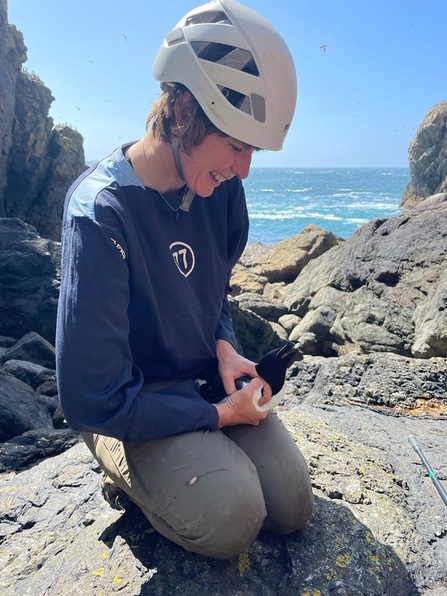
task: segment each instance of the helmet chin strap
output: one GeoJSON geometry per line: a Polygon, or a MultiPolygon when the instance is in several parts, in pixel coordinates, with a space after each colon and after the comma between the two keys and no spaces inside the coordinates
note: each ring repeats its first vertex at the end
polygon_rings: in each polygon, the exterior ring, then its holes
{"type": "MultiPolygon", "coordinates": [[[[171,145],[174,161],[178,175],[183,182],[185,182],[183,171],[180,159],[180,141],[178,137],[172,136],[171,145]]],[[[195,196],[194,192],[188,188],[185,194],[181,204],[179,208],[183,211],[188,212],[195,196]]]]}

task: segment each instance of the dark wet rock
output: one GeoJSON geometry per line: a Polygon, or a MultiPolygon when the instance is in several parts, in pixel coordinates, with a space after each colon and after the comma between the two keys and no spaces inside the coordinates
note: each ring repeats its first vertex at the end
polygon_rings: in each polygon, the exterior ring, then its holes
{"type": "Polygon", "coordinates": [[[27,431],[22,434],[11,439],[0,445],[0,472],[22,469],[42,460],[62,453],[81,441],[79,433],[69,429],[61,429],[50,428],[46,429],[39,429],[27,431]]]}
{"type": "Polygon", "coordinates": [[[2,218],[0,222],[0,335],[20,338],[28,332],[36,332],[49,341],[54,342],[56,321],[57,302],[59,293],[60,267],[60,244],[40,237],[35,228],[16,218],[2,218]]]}
{"type": "Polygon", "coordinates": [[[28,361],[32,363],[37,364],[43,367],[55,369],[55,349],[52,344],[37,333],[30,332],[25,335],[15,344],[4,352],[0,360],[2,364],[10,360],[15,360],[28,361]]]}
{"type": "Polygon", "coordinates": [[[38,394],[41,394],[49,396],[56,396],[58,393],[57,380],[56,375],[56,371],[46,368],[40,372],[40,373],[35,379],[32,385],[38,394]]]}
{"type": "Polygon", "coordinates": [[[52,428],[52,421],[49,413],[39,406],[36,399],[37,395],[31,387],[19,380],[11,374],[5,372],[0,369],[0,442],[4,442],[29,430],[44,428],[52,428]]]}
{"type": "MultiPolygon", "coordinates": [[[[22,360],[10,359],[5,362],[1,367],[2,371],[10,373],[23,382],[31,386],[40,373],[46,369],[43,366],[22,360]]],[[[1,353],[0,355],[0,363],[1,361],[1,353]]]]}

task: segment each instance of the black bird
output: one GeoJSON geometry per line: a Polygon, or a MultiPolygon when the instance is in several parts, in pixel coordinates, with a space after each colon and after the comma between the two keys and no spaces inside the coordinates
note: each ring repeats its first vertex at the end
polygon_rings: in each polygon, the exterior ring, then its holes
{"type": "MultiPolygon", "coordinates": [[[[290,364],[295,360],[303,358],[298,345],[291,342],[288,342],[280,348],[272,350],[265,354],[256,367],[258,374],[272,387],[272,397],[270,401],[260,407],[258,403],[262,395],[262,389],[255,393],[253,400],[256,406],[259,411],[266,411],[271,409],[277,405],[282,398],[286,372],[290,364]]],[[[211,374],[205,375],[205,379],[200,386],[200,392],[203,398],[212,403],[216,403],[227,397],[223,384],[218,374],[214,370],[211,374]]],[[[238,378],[235,383],[238,391],[252,380],[249,376],[238,378]]]]}

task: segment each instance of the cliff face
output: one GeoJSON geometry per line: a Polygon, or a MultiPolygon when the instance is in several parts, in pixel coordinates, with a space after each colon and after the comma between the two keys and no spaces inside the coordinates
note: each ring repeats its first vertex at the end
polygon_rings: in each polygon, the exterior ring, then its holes
{"type": "Polygon", "coordinates": [[[419,128],[409,148],[409,156],[411,180],[403,195],[401,206],[407,208],[412,208],[431,195],[447,191],[447,101],[442,101],[434,106],[428,113],[419,128]]]}
{"type": "Polygon", "coordinates": [[[11,147],[15,104],[16,86],[22,63],[27,59],[26,53],[27,49],[24,44],[22,34],[12,25],[8,25],[6,0],[0,0],[0,216],[5,216],[5,212],[3,199],[6,186],[7,157],[11,147]]]}
{"type": "Polygon", "coordinates": [[[59,241],[64,196],[69,186],[85,168],[85,162],[82,136],[67,126],[54,126],[53,120],[48,115],[54,97],[37,75],[20,70],[26,58],[26,47],[21,33],[12,25],[8,25],[6,0],[0,0],[0,148],[1,152],[0,171],[0,217],[17,217],[34,226],[42,236],[59,241]]]}

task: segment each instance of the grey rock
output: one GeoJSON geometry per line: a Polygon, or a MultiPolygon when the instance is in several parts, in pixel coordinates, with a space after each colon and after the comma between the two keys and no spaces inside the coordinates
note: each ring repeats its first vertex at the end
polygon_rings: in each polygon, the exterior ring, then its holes
{"type": "Polygon", "coordinates": [[[235,299],[230,298],[229,301],[238,351],[247,358],[252,360],[258,362],[266,352],[281,346],[284,342],[269,322],[252,311],[241,307],[235,299]]]}
{"type": "Polygon", "coordinates": [[[299,323],[301,319],[295,315],[291,314],[286,314],[281,316],[278,320],[278,322],[285,330],[289,332],[293,330],[299,323]]]}
{"type": "Polygon", "coordinates": [[[0,347],[5,348],[11,347],[13,345],[18,341],[18,339],[11,337],[0,335],[0,347]]]}
{"type": "Polygon", "coordinates": [[[421,417],[434,417],[447,419],[447,358],[433,358],[425,360],[404,357],[393,354],[376,353],[367,355],[361,354],[349,354],[335,358],[307,358],[291,367],[289,382],[293,386],[290,391],[294,397],[288,405],[293,407],[303,402],[314,405],[353,404],[382,412],[389,415],[410,414],[421,417]]]}
{"type": "Polygon", "coordinates": [[[261,534],[250,550],[230,562],[205,559],[184,551],[154,532],[136,506],[122,514],[109,508],[100,497],[98,468],[83,443],[18,475],[7,474],[0,485],[0,531],[4,537],[0,549],[3,564],[0,570],[0,582],[11,596],[29,593],[47,596],[109,594],[117,592],[126,595],[146,594],[194,596],[199,593],[210,596],[232,596],[236,594],[296,596],[319,593],[323,596],[384,596],[427,596],[444,585],[447,548],[441,536],[447,531],[442,502],[436,497],[407,441],[407,435],[417,430],[421,441],[432,446],[426,450],[434,465],[440,464],[447,442],[440,420],[423,429],[419,421],[385,417],[374,412],[359,412],[358,408],[336,407],[333,411],[302,405],[295,411],[282,411],[280,415],[308,461],[316,498],[314,516],[302,531],[282,538],[261,534]],[[437,448],[440,456],[433,458],[437,448]]]}
{"type": "Polygon", "coordinates": [[[59,292],[60,268],[60,244],[41,238],[33,227],[16,218],[1,218],[0,223],[0,333],[5,336],[21,337],[29,332],[36,332],[49,341],[54,343],[55,334],[57,303],[59,292]]]}
{"type": "MultiPolygon", "coordinates": [[[[34,381],[42,371],[46,370],[43,366],[22,360],[10,359],[5,362],[1,367],[2,370],[11,374],[23,382],[31,386],[33,386],[34,381]]],[[[1,360],[1,353],[0,355],[0,362],[1,360]]]]}
{"type": "Polygon", "coordinates": [[[375,220],[363,226],[354,235],[339,246],[331,249],[307,265],[295,281],[286,287],[282,300],[290,312],[302,318],[295,335],[313,333],[321,346],[321,354],[328,355],[327,346],[332,344],[332,355],[353,351],[381,351],[422,357],[445,356],[447,327],[444,301],[446,282],[445,271],[447,264],[447,194],[440,194],[429,198],[409,212],[388,220],[375,220]]]}
{"type": "Polygon", "coordinates": [[[7,0],[0,0],[0,104],[1,108],[0,115],[0,153],[2,157],[0,161],[0,218],[5,216],[4,196],[7,183],[7,160],[5,159],[11,148],[13,136],[13,127],[17,82],[23,62],[27,59],[26,53],[27,49],[24,43],[22,34],[17,30],[15,26],[8,23],[7,0]]]}
{"type": "Polygon", "coordinates": [[[13,438],[0,445],[0,472],[7,471],[16,470],[30,466],[43,459],[57,455],[65,451],[80,441],[80,437],[78,433],[70,429],[42,429],[27,431],[21,435],[13,438]]]}
{"type": "Polygon", "coordinates": [[[294,281],[306,264],[313,259],[319,256],[331,248],[337,246],[344,241],[332,233],[324,230],[312,224],[306,227],[298,234],[290,238],[287,238],[277,244],[271,255],[266,255],[262,262],[254,266],[252,271],[263,277],[267,278],[269,282],[276,282],[281,281],[290,282],[294,281]]]}
{"type": "MultiPolygon", "coordinates": [[[[44,406],[47,411],[53,416],[53,426],[54,424],[54,416],[56,412],[60,406],[60,401],[58,395],[50,396],[43,394],[38,393],[36,398],[38,403],[44,406]]],[[[55,428],[59,428],[56,425],[55,428]]]]}
{"type": "Polygon", "coordinates": [[[81,135],[67,126],[53,126],[53,120],[48,115],[51,104],[54,99],[50,91],[36,74],[20,68],[26,60],[26,49],[22,35],[13,25],[8,25],[7,0],[0,0],[0,154],[2,158],[0,162],[0,217],[17,217],[36,227],[43,236],[56,240],[60,239],[62,208],[65,194],[71,184],[85,169],[83,142],[81,135]]]}
{"type": "Polygon", "coordinates": [[[29,430],[44,428],[52,428],[52,421],[48,412],[37,403],[37,394],[26,384],[22,382],[12,375],[5,372],[0,369],[0,442],[4,442],[29,430]]]}
{"type": "Polygon", "coordinates": [[[441,101],[430,110],[419,127],[409,147],[409,160],[411,180],[403,194],[401,206],[410,209],[419,204],[426,198],[437,193],[447,193],[447,101],[441,101]]]}
{"type": "Polygon", "coordinates": [[[55,349],[53,345],[37,333],[33,332],[29,332],[3,354],[0,360],[0,363],[4,363],[9,360],[24,360],[41,366],[45,368],[55,369],[55,349]]]}
{"type": "Polygon", "coordinates": [[[287,313],[287,308],[282,304],[268,301],[258,294],[256,293],[245,292],[234,298],[239,304],[241,308],[247,309],[270,321],[276,321],[283,315],[287,313]]]}

